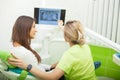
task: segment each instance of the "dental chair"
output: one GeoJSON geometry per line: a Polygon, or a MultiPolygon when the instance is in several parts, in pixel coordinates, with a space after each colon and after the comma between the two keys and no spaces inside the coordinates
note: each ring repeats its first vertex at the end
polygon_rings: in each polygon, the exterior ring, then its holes
{"type": "MultiPolygon", "coordinates": [[[[10,65],[7,60],[8,58],[12,57],[10,53],[6,51],[1,51],[0,49],[0,72],[4,75],[6,75],[4,76],[11,80],[41,80],[37,78],[25,70],[23,70],[14,66],[10,65]]],[[[94,62],[95,68],[95,69],[99,68],[101,64],[101,62],[100,61],[96,61],[94,62]]]]}
{"type": "Polygon", "coordinates": [[[4,76],[8,78],[8,80],[41,80],[37,78],[25,70],[18,68],[9,64],[7,60],[9,57],[12,57],[10,53],[9,52],[0,50],[0,72],[4,75],[6,75],[4,76]]]}

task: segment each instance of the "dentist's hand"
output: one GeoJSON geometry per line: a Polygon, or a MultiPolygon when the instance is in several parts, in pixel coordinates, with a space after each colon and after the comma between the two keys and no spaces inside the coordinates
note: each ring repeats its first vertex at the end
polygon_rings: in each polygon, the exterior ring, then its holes
{"type": "Polygon", "coordinates": [[[12,66],[17,66],[18,67],[26,70],[28,64],[24,62],[24,61],[19,58],[18,59],[15,55],[11,54],[13,57],[14,58],[8,58],[9,64],[14,65],[12,66]]]}
{"type": "Polygon", "coordinates": [[[58,25],[63,32],[64,30],[63,21],[62,20],[58,20],[58,25]]]}

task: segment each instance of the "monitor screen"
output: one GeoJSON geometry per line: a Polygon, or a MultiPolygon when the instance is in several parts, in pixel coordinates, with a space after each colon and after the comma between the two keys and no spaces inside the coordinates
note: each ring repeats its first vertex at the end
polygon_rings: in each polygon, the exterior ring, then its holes
{"type": "Polygon", "coordinates": [[[44,24],[53,25],[57,25],[57,20],[63,20],[64,23],[65,19],[65,15],[66,11],[65,9],[59,9],[45,8],[34,8],[34,17],[36,20],[36,24],[44,24]]]}

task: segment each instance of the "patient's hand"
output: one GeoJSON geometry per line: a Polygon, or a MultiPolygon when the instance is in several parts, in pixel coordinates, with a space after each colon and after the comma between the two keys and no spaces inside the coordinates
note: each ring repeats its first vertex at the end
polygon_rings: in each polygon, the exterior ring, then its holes
{"type": "Polygon", "coordinates": [[[57,66],[58,62],[57,62],[53,64],[52,64],[50,68],[51,69],[53,69],[57,66]]]}

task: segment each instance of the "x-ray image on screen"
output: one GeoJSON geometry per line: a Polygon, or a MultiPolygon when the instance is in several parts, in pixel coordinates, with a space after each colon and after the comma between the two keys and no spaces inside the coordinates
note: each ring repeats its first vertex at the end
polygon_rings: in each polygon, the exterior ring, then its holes
{"type": "Polygon", "coordinates": [[[61,9],[57,9],[45,8],[35,8],[34,12],[34,16],[36,19],[36,24],[44,24],[53,25],[57,25],[57,20],[63,20],[64,23],[65,17],[65,10],[61,9]]]}
{"type": "Polygon", "coordinates": [[[59,17],[60,15],[60,13],[59,15],[60,11],[48,11],[40,10],[40,16],[41,14],[40,18],[41,20],[46,21],[56,21],[61,18],[59,17]]]}

